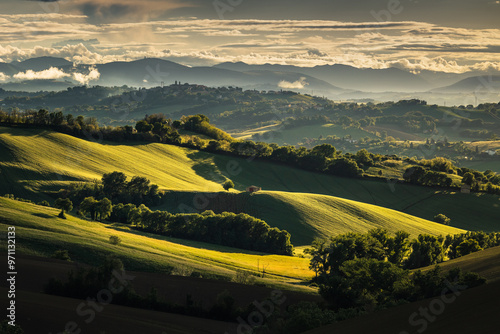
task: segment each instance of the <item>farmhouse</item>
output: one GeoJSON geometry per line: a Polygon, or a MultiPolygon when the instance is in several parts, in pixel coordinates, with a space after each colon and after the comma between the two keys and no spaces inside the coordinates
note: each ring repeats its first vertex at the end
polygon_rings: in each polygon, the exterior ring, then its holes
{"type": "Polygon", "coordinates": [[[253,185],[249,187],[245,190],[250,193],[254,193],[262,190],[262,188],[261,187],[253,186],[253,185]]]}

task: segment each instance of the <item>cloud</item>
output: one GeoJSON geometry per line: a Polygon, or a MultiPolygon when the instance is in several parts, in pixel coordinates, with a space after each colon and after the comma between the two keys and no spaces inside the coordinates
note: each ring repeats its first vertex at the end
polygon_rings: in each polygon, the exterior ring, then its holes
{"type": "Polygon", "coordinates": [[[43,80],[60,79],[65,78],[71,76],[60,69],[53,67],[49,68],[49,69],[37,72],[32,70],[28,70],[25,72],[20,72],[14,75],[13,78],[20,81],[27,80],[43,80]]]}
{"type": "Polygon", "coordinates": [[[100,74],[98,70],[94,67],[90,68],[90,69],[88,74],[77,73],[73,73],[72,75],[73,79],[83,85],[87,85],[90,81],[94,81],[99,79],[100,78],[100,74]]]}
{"type": "MultiPolygon", "coordinates": [[[[86,85],[91,81],[97,80],[100,78],[100,74],[98,70],[94,67],[89,68],[89,74],[78,73],[80,72],[67,73],[58,68],[52,67],[46,70],[40,71],[27,70],[26,72],[20,72],[12,76],[14,80],[20,81],[43,80],[57,80],[66,78],[70,78],[82,85],[86,85]]],[[[4,75],[3,77],[3,81],[8,81],[10,78],[4,75]]],[[[2,81],[2,75],[0,75],[0,81],[2,81]]]]}
{"type": "Polygon", "coordinates": [[[6,73],[0,72],[0,82],[6,82],[11,78],[7,75],[4,74],[6,73]]]}
{"type": "Polygon", "coordinates": [[[278,87],[285,89],[302,89],[306,87],[304,86],[310,85],[306,82],[306,78],[305,77],[301,77],[300,80],[298,80],[294,82],[289,82],[285,80],[280,81],[278,85],[278,87]]]}
{"type": "Polygon", "coordinates": [[[99,45],[100,43],[98,39],[87,39],[89,40],[81,39],[74,39],[70,40],[66,40],[57,42],[52,44],[52,47],[63,47],[69,45],[77,45],[81,44],[88,48],[93,46],[95,45],[99,45]]]}
{"type": "Polygon", "coordinates": [[[89,22],[100,23],[118,22],[141,21],[146,21],[151,19],[160,17],[164,13],[175,9],[191,7],[194,6],[189,1],[167,0],[144,0],[140,1],[134,0],[74,0],[72,5],[88,18],[89,22]]]}

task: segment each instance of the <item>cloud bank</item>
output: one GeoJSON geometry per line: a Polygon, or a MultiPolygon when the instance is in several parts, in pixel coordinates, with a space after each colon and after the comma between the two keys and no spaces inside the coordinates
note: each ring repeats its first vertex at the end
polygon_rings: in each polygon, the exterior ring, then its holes
{"type": "MultiPolygon", "coordinates": [[[[71,79],[82,85],[87,85],[89,82],[100,79],[100,74],[98,70],[94,67],[90,68],[87,74],[76,72],[71,73],[67,73],[58,68],[52,67],[46,70],[40,71],[27,70],[26,72],[20,72],[11,76],[16,81],[21,81],[44,80],[50,80],[71,79]]],[[[0,82],[8,82],[11,78],[3,73],[0,72],[0,82]]]]}

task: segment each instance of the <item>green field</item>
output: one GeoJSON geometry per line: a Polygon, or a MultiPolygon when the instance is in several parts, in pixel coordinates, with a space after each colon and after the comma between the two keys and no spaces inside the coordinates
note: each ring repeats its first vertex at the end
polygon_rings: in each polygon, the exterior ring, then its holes
{"type": "MultiPolygon", "coordinates": [[[[193,204],[193,196],[200,192],[212,192],[222,191],[221,182],[227,178],[232,179],[236,186],[235,196],[252,184],[262,187],[266,192],[249,197],[250,201],[225,202],[221,200],[215,205],[218,211],[246,212],[266,220],[269,225],[285,229],[292,233],[292,241],[299,245],[307,244],[315,237],[321,237],[350,230],[363,231],[370,227],[386,226],[392,231],[408,227],[413,234],[435,231],[432,235],[457,231],[440,225],[431,224],[432,228],[422,229],[414,224],[415,218],[410,216],[408,224],[401,222],[407,220],[404,215],[385,213],[382,208],[391,209],[429,220],[441,212],[452,219],[451,225],[460,229],[494,231],[500,230],[498,215],[500,208],[500,197],[492,195],[463,194],[446,192],[436,189],[378,180],[352,179],[305,171],[279,164],[211,154],[164,144],[124,144],[96,143],[49,131],[0,128],[0,155],[5,158],[0,162],[1,194],[8,193],[34,200],[49,198],[39,192],[56,191],[73,182],[99,180],[104,172],[122,171],[129,177],[136,175],[145,176],[165,190],[169,190],[164,207],[173,212],[177,211],[181,203],[203,211],[213,204],[214,200],[193,204]],[[358,203],[359,209],[345,213],[346,208],[340,205],[341,199],[376,205],[383,208],[364,206],[358,203]]],[[[240,194],[243,199],[249,194],[240,194]]]]}
{"type": "MultiPolygon", "coordinates": [[[[264,220],[273,226],[286,230],[292,234],[292,243],[296,246],[307,246],[316,238],[327,238],[331,236],[351,232],[359,232],[364,233],[373,228],[382,228],[392,232],[404,230],[416,237],[420,234],[444,235],[464,232],[463,230],[439,224],[386,208],[331,196],[306,193],[300,193],[276,191],[264,191],[253,194],[243,193],[220,193],[212,199],[210,195],[205,193],[207,202],[205,209],[213,210],[217,212],[229,211],[236,212],[244,212],[264,220]]],[[[199,194],[186,192],[186,193],[173,192],[168,194],[166,204],[161,208],[171,212],[177,212],[179,207],[186,203],[192,203],[199,194]]]]}
{"type": "Polygon", "coordinates": [[[185,266],[202,273],[215,274],[230,277],[234,276],[236,270],[246,270],[257,273],[259,267],[266,266],[266,282],[273,284],[300,283],[311,278],[314,274],[308,269],[309,261],[305,258],[264,254],[208,244],[165,237],[136,231],[120,224],[105,224],[83,220],[69,215],[67,220],[57,218],[59,210],[51,208],[0,198],[0,229],[5,232],[8,226],[16,226],[16,249],[25,254],[49,256],[59,249],[68,250],[71,258],[75,261],[96,265],[107,255],[117,255],[129,270],[157,272],[168,272],[173,269],[185,266]],[[111,235],[119,236],[123,241],[118,247],[108,242],[111,235]]]}
{"type": "Polygon", "coordinates": [[[190,151],[176,146],[157,144],[142,144],[138,143],[125,145],[87,141],[66,135],[49,131],[18,129],[11,129],[0,127],[0,155],[2,159],[0,163],[1,172],[0,177],[3,192],[16,192],[16,196],[33,196],[40,192],[59,189],[74,181],[89,181],[101,178],[103,174],[118,170],[123,172],[128,176],[140,175],[148,178],[154,183],[163,188],[178,190],[209,191],[222,189],[219,185],[196,174],[193,167],[198,163],[188,157],[190,151]]]}
{"type": "MultiPolygon", "coordinates": [[[[312,125],[304,126],[288,129],[269,129],[278,132],[272,139],[267,141],[283,145],[287,144],[290,145],[295,145],[303,141],[304,138],[316,139],[320,136],[326,137],[330,135],[334,135],[341,138],[345,136],[349,135],[355,140],[366,137],[372,138],[376,138],[375,135],[362,129],[354,128],[348,128],[346,129],[339,125],[329,124],[325,124],[323,125],[312,125]]],[[[255,133],[261,134],[267,131],[262,128],[251,130],[238,133],[234,133],[233,136],[238,139],[251,139],[251,136],[255,133]]]]}

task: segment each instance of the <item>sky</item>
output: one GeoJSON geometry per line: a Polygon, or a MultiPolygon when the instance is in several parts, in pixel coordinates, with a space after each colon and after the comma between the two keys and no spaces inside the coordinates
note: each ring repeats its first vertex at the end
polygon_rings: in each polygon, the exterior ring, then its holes
{"type": "Polygon", "coordinates": [[[305,1],[265,0],[52,0],[0,0],[0,61],[6,62],[19,61],[34,57],[47,56],[62,57],[75,63],[94,64],[116,61],[127,61],[149,57],[163,58],[191,66],[208,66],[227,61],[241,61],[252,64],[270,63],[309,66],[332,64],[344,64],[365,68],[400,67],[416,73],[423,70],[431,70],[458,73],[474,70],[500,71],[500,1],[490,0],[311,0],[305,1]]]}

